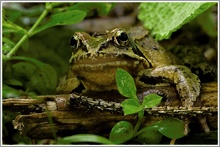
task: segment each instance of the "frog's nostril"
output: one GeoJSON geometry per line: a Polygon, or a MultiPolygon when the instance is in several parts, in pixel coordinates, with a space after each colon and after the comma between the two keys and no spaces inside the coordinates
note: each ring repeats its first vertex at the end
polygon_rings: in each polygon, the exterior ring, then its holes
{"type": "Polygon", "coordinates": [[[153,45],[152,48],[154,50],[158,50],[158,48],[157,47],[153,45]]]}
{"type": "Polygon", "coordinates": [[[106,42],[102,44],[101,43],[100,50],[104,48],[107,48],[109,44],[109,42],[106,42]]]}

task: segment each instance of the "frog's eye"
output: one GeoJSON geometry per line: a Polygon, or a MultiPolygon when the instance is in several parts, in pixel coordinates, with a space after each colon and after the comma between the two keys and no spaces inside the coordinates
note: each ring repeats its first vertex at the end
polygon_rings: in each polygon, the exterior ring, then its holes
{"type": "Polygon", "coordinates": [[[123,47],[128,45],[129,40],[128,39],[127,33],[122,30],[119,30],[116,34],[114,38],[114,41],[116,45],[121,46],[123,47]]]}
{"type": "Polygon", "coordinates": [[[70,40],[69,42],[71,47],[71,48],[76,49],[78,48],[80,40],[79,42],[79,39],[77,35],[73,35],[70,40]]]}

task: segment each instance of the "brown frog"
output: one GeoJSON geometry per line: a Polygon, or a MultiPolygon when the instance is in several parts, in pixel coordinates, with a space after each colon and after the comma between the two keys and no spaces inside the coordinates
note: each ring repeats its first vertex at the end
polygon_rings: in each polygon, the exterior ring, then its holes
{"type": "Polygon", "coordinates": [[[165,84],[175,84],[177,90],[181,98],[183,106],[192,107],[197,98],[200,94],[200,81],[198,77],[189,70],[186,66],[180,65],[174,55],[168,52],[153,39],[149,34],[149,32],[142,27],[135,27],[126,32],[124,29],[120,28],[113,29],[100,34],[96,33],[91,36],[87,33],[83,32],[76,32],[70,40],[70,44],[73,49],[72,57],[70,59],[70,69],[68,73],[61,81],[57,89],[58,93],[70,93],[82,85],[86,90],[99,91],[108,91],[117,88],[115,80],[115,75],[117,68],[121,68],[129,72],[135,80],[137,87],[146,87],[150,84],[158,85],[165,84]]]}

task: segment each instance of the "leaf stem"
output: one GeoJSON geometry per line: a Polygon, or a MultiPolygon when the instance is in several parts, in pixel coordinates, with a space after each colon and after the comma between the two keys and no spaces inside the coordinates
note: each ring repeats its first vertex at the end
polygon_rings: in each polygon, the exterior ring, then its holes
{"type": "Polygon", "coordinates": [[[136,136],[136,134],[142,122],[144,114],[144,109],[142,109],[138,114],[138,122],[137,122],[133,131],[133,136],[136,136]]]}
{"type": "Polygon", "coordinates": [[[14,47],[6,56],[7,59],[10,59],[13,55],[19,48],[25,40],[33,35],[34,35],[33,32],[38,26],[41,22],[46,16],[51,8],[46,7],[42,14],[41,15],[35,23],[31,28],[19,41],[14,47]]]}

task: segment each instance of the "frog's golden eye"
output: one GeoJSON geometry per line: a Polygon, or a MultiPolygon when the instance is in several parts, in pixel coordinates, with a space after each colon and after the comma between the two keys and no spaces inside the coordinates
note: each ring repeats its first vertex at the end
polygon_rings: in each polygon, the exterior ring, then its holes
{"type": "Polygon", "coordinates": [[[74,50],[78,48],[80,40],[79,42],[79,39],[77,35],[73,35],[70,40],[69,42],[72,49],[73,47],[74,50]]]}
{"type": "Polygon", "coordinates": [[[122,46],[123,47],[128,45],[129,41],[127,33],[122,30],[119,30],[116,34],[114,38],[114,41],[117,46],[122,46]]]}

